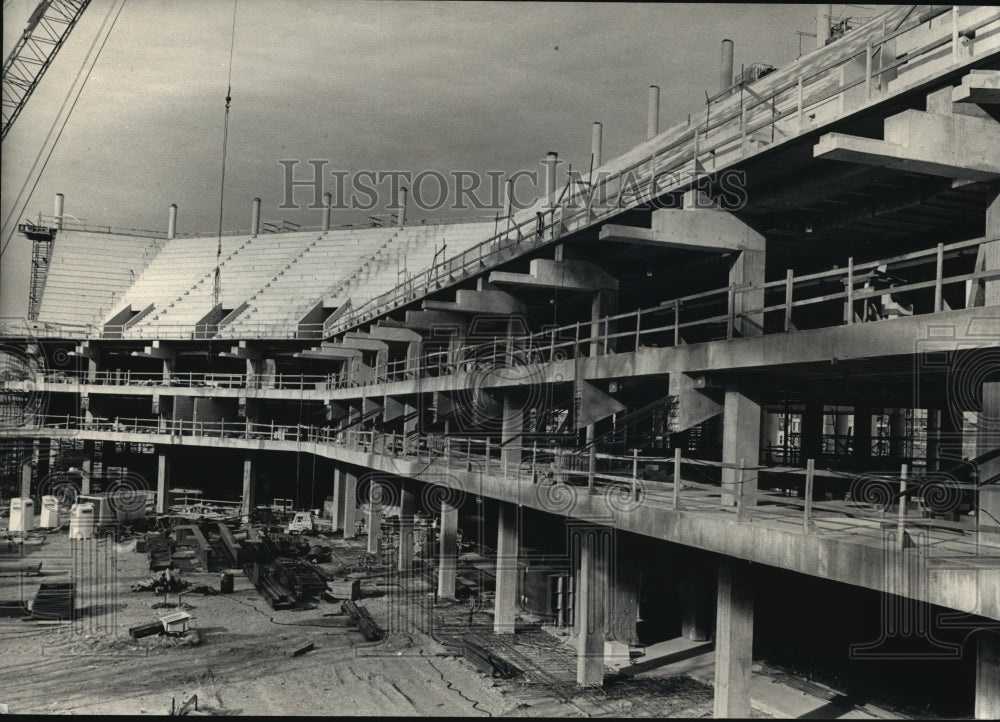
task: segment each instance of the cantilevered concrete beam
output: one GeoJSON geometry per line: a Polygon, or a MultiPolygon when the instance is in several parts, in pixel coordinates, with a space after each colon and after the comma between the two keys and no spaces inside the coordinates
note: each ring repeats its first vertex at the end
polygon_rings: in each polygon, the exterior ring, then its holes
{"type": "Polygon", "coordinates": [[[1000,71],[992,70],[973,70],[962,79],[961,85],[952,88],[951,95],[952,102],[959,103],[970,103],[982,106],[993,106],[1000,105],[1000,71]]]}
{"type": "Polygon", "coordinates": [[[549,259],[535,259],[530,262],[528,274],[497,271],[492,272],[489,277],[489,282],[493,284],[536,288],[591,292],[606,289],[617,290],[619,285],[617,279],[606,273],[594,264],[586,261],[572,260],[556,261],[549,259]]]}
{"type": "Polygon", "coordinates": [[[581,379],[578,388],[578,393],[580,398],[579,413],[576,423],[576,428],[580,429],[612,415],[624,411],[626,407],[620,402],[602,391],[592,384],[581,379]]]}
{"type": "Polygon", "coordinates": [[[389,342],[408,343],[422,341],[421,335],[412,330],[400,327],[394,327],[379,325],[370,327],[369,334],[371,338],[389,342]]]}
{"type": "Polygon", "coordinates": [[[407,328],[412,329],[431,331],[439,328],[464,326],[467,322],[467,318],[461,314],[435,310],[435,311],[426,310],[424,311],[406,311],[404,324],[407,328]]]}
{"type": "Polygon", "coordinates": [[[491,290],[474,291],[466,290],[457,290],[455,302],[437,301],[424,301],[423,309],[429,311],[433,310],[457,313],[474,314],[509,314],[524,313],[525,309],[523,303],[503,291],[491,290]]]}
{"type": "Polygon", "coordinates": [[[1000,126],[995,121],[964,115],[944,115],[914,110],[908,110],[884,120],[884,141],[835,133],[824,134],[814,148],[814,157],[855,163],[877,167],[886,167],[902,171],[978,181],[990,181],[1000,177],[1000,163],[995,149],[1000,146],[1000,126]]]}
{"type": "Polygon", "coordinates": [[[600,240],[666,248],[711,252],[733,252],[758,248],[757,233],[730,213],[712,209],[659,209],[652,214],[652,228],[646,229],[607,224],[600,231],[600,240]]]}
{"type": "Polygon", "coordinates": [[[240,340],[237,346],[232,346],[230,352],[222,352],[218,355],[225,357],[240,358],[248,360],[259,360],[263,354],[259,349],[248,347],[246,340],[240,340]]]}
{"type": "Polygon", "coordinates": [[[362,357],[362,351],[358,349],[337,345],[311,349],[295,353],[293,357],[300,358],[318,360],[344,360],[362,357]]]}
{"type": "Polygon", "coordinates": [[[151,346],[145,346],[142,352],[136,351],[131,352],[131,356],[154,358],[169,360],[173,360],[177,357],[175,350],[161,346],[161,342],[155,339],[151,346]]]}
{"type": "Polygon", "coordinates": [[[705,387],[705,381],[703,376],[695,378],[687,374],[681,373],[671,373],[669,384],[670,394],[675,397],[676,408],[670,423],[670,432],[679,433],[723,412],[723,404],[718,400],[712,397],[705,387]]]}
{"type": "Polygon", "coordinates": [[[365,351],[386,351],[388,347],[385,341],[360,332],[349,332],[344,336],[342,344],[325,343],[321,344],[322,349],[331,346],[353,348],[365,351]]]}

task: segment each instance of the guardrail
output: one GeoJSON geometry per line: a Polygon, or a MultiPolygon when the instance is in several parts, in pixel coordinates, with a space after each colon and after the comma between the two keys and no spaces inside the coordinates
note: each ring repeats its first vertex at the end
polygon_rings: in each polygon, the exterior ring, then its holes
{"type": "Polygon", "coordinates": [[[803,534],[820,534],[856,526],[894,530],[893,541],[902,549],[913,530],[940,530],[958,543],[962,536],[1000,527],[998,519],[982,518],[979,497],[983,484],[965,483],[936,475],[913,475],[905,463],[898,474],[855,474],[829,469],[817,470],[811,458],[804,467],[770,467],[683,457],[680,448],[671,456],[640,455],[638,448],[629,455],[600,454],[593,445],[582,447],[530,444],[502,444],[490,439],[414,433],[384,433],[380,431],[239,421],[197,421],[143,418],[93,418],[51,415],[35,417],[33,428],[167,435],[171,437],[236,438],[249,440],[305,442],[349,447],[370,454],[420,462],[428,468],[476,473],[542,490],[549,485],[563,486],[566,494],[603,495],[613,509],[626,512],[644,505],[693,513],[731,514],[739,521],[795,518],[803,534]]]}
{"type": "Polygon", "coordinates": [[[754,133],[770,127],[772,142],[776,131],[787,139],[800,134],[806,129],[805,114],[837,99],[839,107],[832,120],[845,114],[844,93],[855,88],[864,88],[864,100],[850,112],[895,94],[881,88],[881,77],[951,45],[954,67],[969,61],[961,57],[960,40],[1000,18],[1000,10],[981,21],[962,20],[960,7],[933,9],[910,21],[907,13],[893,32],[878,31],[879,17],[826,48],[820,49],[748,86],[759,89],[748,97],[730,95],[716,101],[725,108],[713,119],[711,103],[706,109],[703,129],[700,120],[686,132],[679,126],[667,132],[674,136],[664,145],[657,146],[657,138],[643,145],[653,146],[644,158],[615,171],[582,193],[570,193],[551,208],[535,208],[536,216],[519,222],[460,255],[444,261],[410,280],[407,285],[382,294],[347,314],[329,330],[334,334],[353,328],[438,289],[457,283],[485,269],[557,240],[566,232],[579,230],[688,185],[691,178],[673,179],[661,187],[659,180],[690,168],[696,172],[710,162],[712,171],[753,154],[747,143],[754,133]],[[935,39],[895,60],[874,67],[874,56],[885,57],[882,46],[950,10],[953,15],[952,28],[937,27],[935,39]],[[864,60],[864,72],[859,78],[839,80],[830,88],[822,87],[834,69],[846,68],[856,59],[864,60]],[[602,210],[593,208],[594,196],[617,199],[613,207],[602,210]],[[627,178],[631,197],[622,205],[622,186],[627,178]],[[779,128],[778,122],[787,119],[796,121],[779,128]],[[814,67],[817,57],[826,61],[814,67]],[[734,154],[724,163],[719,159],[734,154]]]}

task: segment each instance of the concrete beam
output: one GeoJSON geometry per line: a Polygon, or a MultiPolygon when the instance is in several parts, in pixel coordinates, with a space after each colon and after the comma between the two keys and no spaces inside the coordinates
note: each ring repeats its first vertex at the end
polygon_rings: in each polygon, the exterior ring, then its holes
{"type": "Polygon", "coordinates": [[[587,261],[571,260],[556,261],[549,259],[535,259],[530,262],[528,274],[497,271],[492,272],[489,277],[490,284],[536,288],[591,292],[606,289],[617,290],[619,286],[618,280],[605,272],[593,263],[587,261]]]}
{"type": "Polygon", "coordinates": [[[578,430],[616,413],[620,413],[626,409],[625,405],[602,391],[592,384],[582,379],[578,383],[579,407],[580,411],[575,421],[576,426],[578,430]]]}
{"type": "Polygon", "coordinates": [[[308,350],[294,353],[294,358],[300,358],[318,360],[346,360],[355,358],[359,358],[363,355],[361,350],[353,348],[338,345],[319,348],[315,348],[308,350]]]}
{"type": "Polygon", "coordinates": [[[421,335],[407,328],[375,325],[370,328],[369,333],[372,338],[390,342],[409,343],[422,341],[421,335]]]}
{"type": "Polygon", "coordinates": [[[331,347],[338,348],[351,348],[368,351],[384,351],[388,349],[387,343],[383,340],[376,338],[371,335],[360,332],[349,332],[344,335],[342,343],[338,344],[328,343],[321,344],[321,348],[331,347]]]}
{"type": "Polygon", "coordinates": [[[176,351],[172,349],[162,346],[160,341],[154,340],[151,346],[145,346],[143,351],[132,351],[131,356],[142,357],[155,358],[173,361],[176,357],[176,351]]]}
{"type": "Polygon", "coordinates": [[[427,311],[440,311],[465,314],[489,314],[493,315],[512,314],[523,314],[525,310],[524,304],[505,292],[496,290],[475,290],[461,289],[456,292],[456,298],[455,302],[439,301],[424,301],[422,308],[427,311]]]}
{"type": "Polygon", "coordinates": [[[757,233],[732,214],[723,210],[704,209],[659,209],[652,214],[652,228],[646,229],[608,224],[601,229],[599,237],[602,241],[621,242],[639,245],[717,253],[722,252],[734,252],[751,249],[758,250],[762,247],[762,240],[757,233]]]}
{"type": "Polygon", "coordinates": [[[983,71],[973,71],[963,77],[961,84],[951,89],[951,101],[957,103],[970,103],[978,105],[1000,105],[1000,71],[990,70],[983,71]]]}
{"type": "Polygon", "coordinates": [[[824,134],[814,148],[814,157],[843,161],[909,172],[979,181],[990,181],[1000,177],[1000,164],[993,149],[1000,146],[1000,128],[995,121],[964,115],[943,115],[915,110],[908,110],[884,120],[884,141],[835,133],[824,134]]]}
{"type": "Polygon", "coordinates": [[[669,379],[669,393],[675,397],[676,410],[671,419],[670,430],[675,433],[683,431],[723,412],[723,404],[711,395],[715,392],[706,389],[703,375],[696,378],[684,373],[671,373],[669,379]]]}
{"type": "Polygon", "coordinates": [[[406,311],[404,324],[408,328],[429,331],[442,328],[453,327],[464,327],[468,322],[467,317],[459,313],[453,313],[438,310],[434,311],[427,310],[423,311],[406,311]]]}
{"type": "Polygon", "coordinates": [[[754,601],[753,594],[753,580],[750,563],[724,556],[719,561],[715,650],[715,675],[714,718],[749,718],[751,714],[750,686],[752,659],[754,601]]]}

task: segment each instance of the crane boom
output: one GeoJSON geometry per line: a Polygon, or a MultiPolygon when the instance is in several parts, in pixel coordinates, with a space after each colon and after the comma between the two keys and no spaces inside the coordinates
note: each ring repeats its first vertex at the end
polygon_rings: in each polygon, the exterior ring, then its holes
{"type": "Polygon", "coordinates": [[[42,0],[32,14],[22,35],[4,63],[2,73],[2,132],[0,140],[4,138],[83,12],[91,0],[42,0]]]}

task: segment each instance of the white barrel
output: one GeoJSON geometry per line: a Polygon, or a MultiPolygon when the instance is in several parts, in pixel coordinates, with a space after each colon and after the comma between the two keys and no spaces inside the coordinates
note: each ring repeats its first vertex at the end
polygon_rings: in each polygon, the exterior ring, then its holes
{"type": "Polygon", "coordinates": [[[42,497],[42,502],[39,527],[50,529],[60,527],[59,499],[55,496],[47,495],[42,497]]]}
{"type": "Polygon", "coordinates": [[[24,532],[29,531],[34,528],[35,524],[34,515],[34,501],[30,498],[11,498],[10,503],[9,532],[17,531],[24,532]]]}
{"type": "Polygon", "coordinates": [[[73,504],[70,515],[69,539],[86,539],[93,538],[95,533],[95,512],[94,505],[90,503],[73,504]]]}

